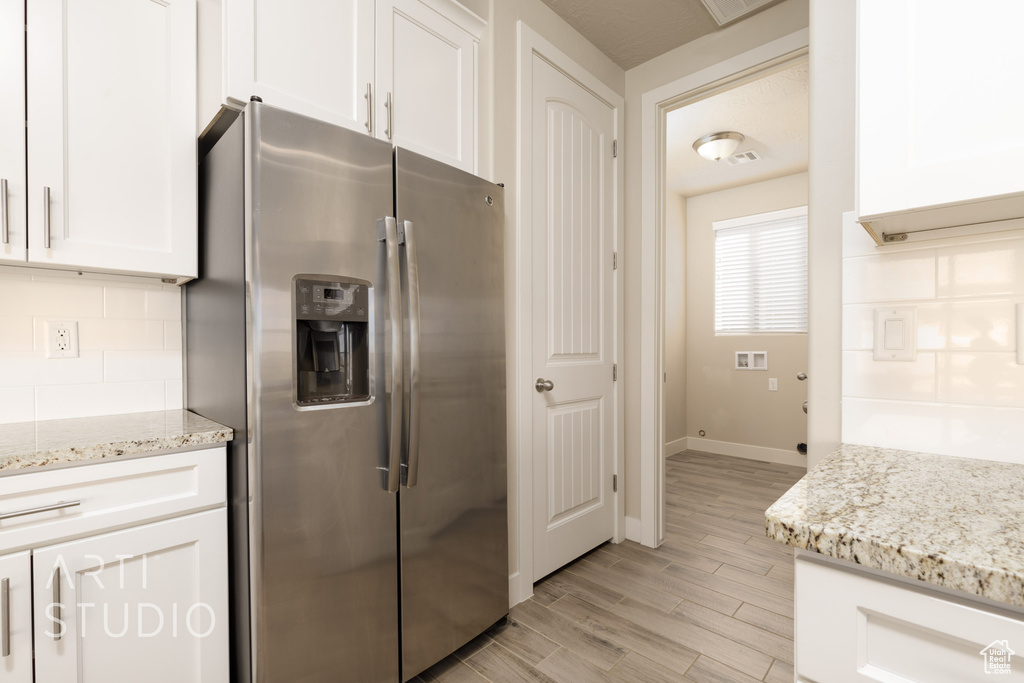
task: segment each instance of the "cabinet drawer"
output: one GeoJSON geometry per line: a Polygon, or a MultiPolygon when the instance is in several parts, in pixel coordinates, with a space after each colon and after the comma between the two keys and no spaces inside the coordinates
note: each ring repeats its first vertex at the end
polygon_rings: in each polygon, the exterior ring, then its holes
{"type": "Polygon", "coordinates": [[[0,477],[0,515],[51,507],[57,508],[0,519],[0,554],[158,519],[221,506],[226,503],[226,447],[217,448],[163,455],[0,477]]]}
{"type": "MultiPolygon", "coordinates": [[[[829,683],[903,682],[944,683],[985,680],[988,669],[999,667],[1000,647],[1024,648],[1024,617],[1016,613],[920,587],[800,558],[796,560],[795,591],[797,679],[829,683]]],[[[1024,681],[1024,665],[1014,658],[1010,670],[1000,672],[1002,681],[1024,681]]]]}

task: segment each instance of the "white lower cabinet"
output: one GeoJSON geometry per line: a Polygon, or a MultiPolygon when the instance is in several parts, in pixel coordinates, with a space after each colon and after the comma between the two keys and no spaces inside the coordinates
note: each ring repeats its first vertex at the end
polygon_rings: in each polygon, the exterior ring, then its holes
{"type": "Polygon", "coordinates": [[[959,683],[988,680],[993,676],[1002,681],[1024,681],[1024,614],[1008,607],[1004,609],[920,585],[870,574],[865,571],[797,556],[795,580],[795,630],[797,680],[816,683],[863,683],[873,681],[889,683],[959,683]],[[1003,654],[1003,648],[1020,653],[1016,656],[1003,654]]]}
{"type": "Polygon", "coordinates": [[[35,616],[36,679],[39,683],[89,681],[109,683],[145,680],[150,683],[217,682],[228,681],[228,617],[226,575],[226,512],[224,508],[47,547],[33,552],[33,569],[35,616]]]}
{"type": "Polygon", "coordinates": [[[31,564],[31,556],[29,551],[0,556],[0,623],[0,638],[2,645],[0,660],[0,679],[6,683],[31,683],[33,679],[31,564]]]}
{"type": "Polygon", "coordinates": [[[225,448],[215,448],[0,477],[0,636],[0,682],[15,683],[227,683],[229,679],[229,638],[225,448]]]}

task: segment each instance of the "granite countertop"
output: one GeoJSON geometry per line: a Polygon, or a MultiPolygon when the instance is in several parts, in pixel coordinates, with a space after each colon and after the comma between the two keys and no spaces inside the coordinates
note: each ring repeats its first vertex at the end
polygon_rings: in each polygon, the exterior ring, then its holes
{"type": "Polygon", "coordinates": [[[766,511],[766,535],[783,544],[1020,607],[1024,605],[1024,465],[842,444],[766,511]]]}
{"type": "Polygon", "coordinates": [[[228,441],[232,439],[232,430],[186,410],[170,410],[152,412],[7,424],[0,425],[0,474],[43,466],[91,461],[228,441]]]}

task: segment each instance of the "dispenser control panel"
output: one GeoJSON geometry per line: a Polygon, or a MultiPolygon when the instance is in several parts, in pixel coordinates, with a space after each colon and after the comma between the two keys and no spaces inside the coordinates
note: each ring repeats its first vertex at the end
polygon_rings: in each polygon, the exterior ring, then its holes
{"type": "Polygon", "coordinates": [[[295,298],[297,318],[308,320],[368,321],[368,289],[365,285],[353,283],[318,281],[299,279],[295,281],[295,298]]]}

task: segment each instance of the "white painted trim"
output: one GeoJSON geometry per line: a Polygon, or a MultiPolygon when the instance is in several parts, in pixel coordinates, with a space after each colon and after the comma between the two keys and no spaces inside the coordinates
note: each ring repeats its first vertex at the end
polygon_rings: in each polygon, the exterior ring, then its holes
{"type": "Polygon", "coordinates": [[[485,20],[456,0],[418,0],[423,4],[436,12],[463,30],[472,35],[479,41],[487,24],[485,20]]]}
{"type": "Polygon", "coordinates": [[[626,530],[625,538],[630,541],[639,542],[641,531],[641,520],[636,517],[631,517],[627,516],[625,519],[625,532],[626,530]]]}
{"type": "Polygon", "coordinates": [[[665,442],[663,455],[666,457],[680,453],[688,449],[688,437],[683,437],[666,443],[665,442]]]}
{"type": "Polygon", "coordinates": [[[529,592],[525,594],[523,592],[524,586],[521,580],[521,572],[517,571],[509,575],[509,606],[510,608],[528,599],[532,596],[532,584],[526,584],[525,588],[529,589],[529,592]]]}
{"type": "Polygon", "coordinates": [[[781,464],[806,467],[807,461],[806,456],[794,451],[766,447],[747,444],[719,441],[696,437],[688,437],[688,444],[689,450],[725,455],[747,459],[781,464]]]}
{"type": "MultiPolygon", "coordinates": [[[[517,24],[518,36],[518,96],[517,127],[518,131],[516,240],[516,283],[532,283],[532,232],[528,229],[532,208],[532,57],[537,55],[609,105],[614,111],[616,140],[624,141],[624,99],[520,20],[517,24]]],[[[510,577],[510,596],[524,600],[532,595],[533,576],[533,429],[532,408],[533,392],[511,389],[510,396],[516,407],[516,471],[509,474],[516,478],[518,519],[514,520],[518,530],[518,565],[510,577]]],[[[517,387],[532,386],[532,297],[529,288],[517,287],[515,298],[516,339],[515,360],[517,387]]],[[[614,226],[616,251],[622,253],[625,197],[624,176],[624,153],[615,158],[614,226]]],[[[624,384],[620,376],[615,388],[615,439],[614,472],[624,476],[624,384]]],[[[624,297],[622,269],[615,271],[615,320],[614,362],[623,364],[624,297]]],[[[620,485],[615,497],[615,527],[612,542],[620,542],[626,538],[625,504],[625,485],[620,485]]]]}
{"type": "Polygon", "coordinates": [[[663,287],[662,244],[664,237],[664,201],[663,194],[665,118],[668,112],[717,90],[727,89],[747,79],[805,57],[809,42],[809,29],[802,29],[643,94],[641,112],[642,199],[641,250],[641,363],[640,392],[641,544],[655,548],[664,537],[664,458],[659,456],[659,444],[664,444],[662,330],[664,321],[661,300],[663,287]]]}

